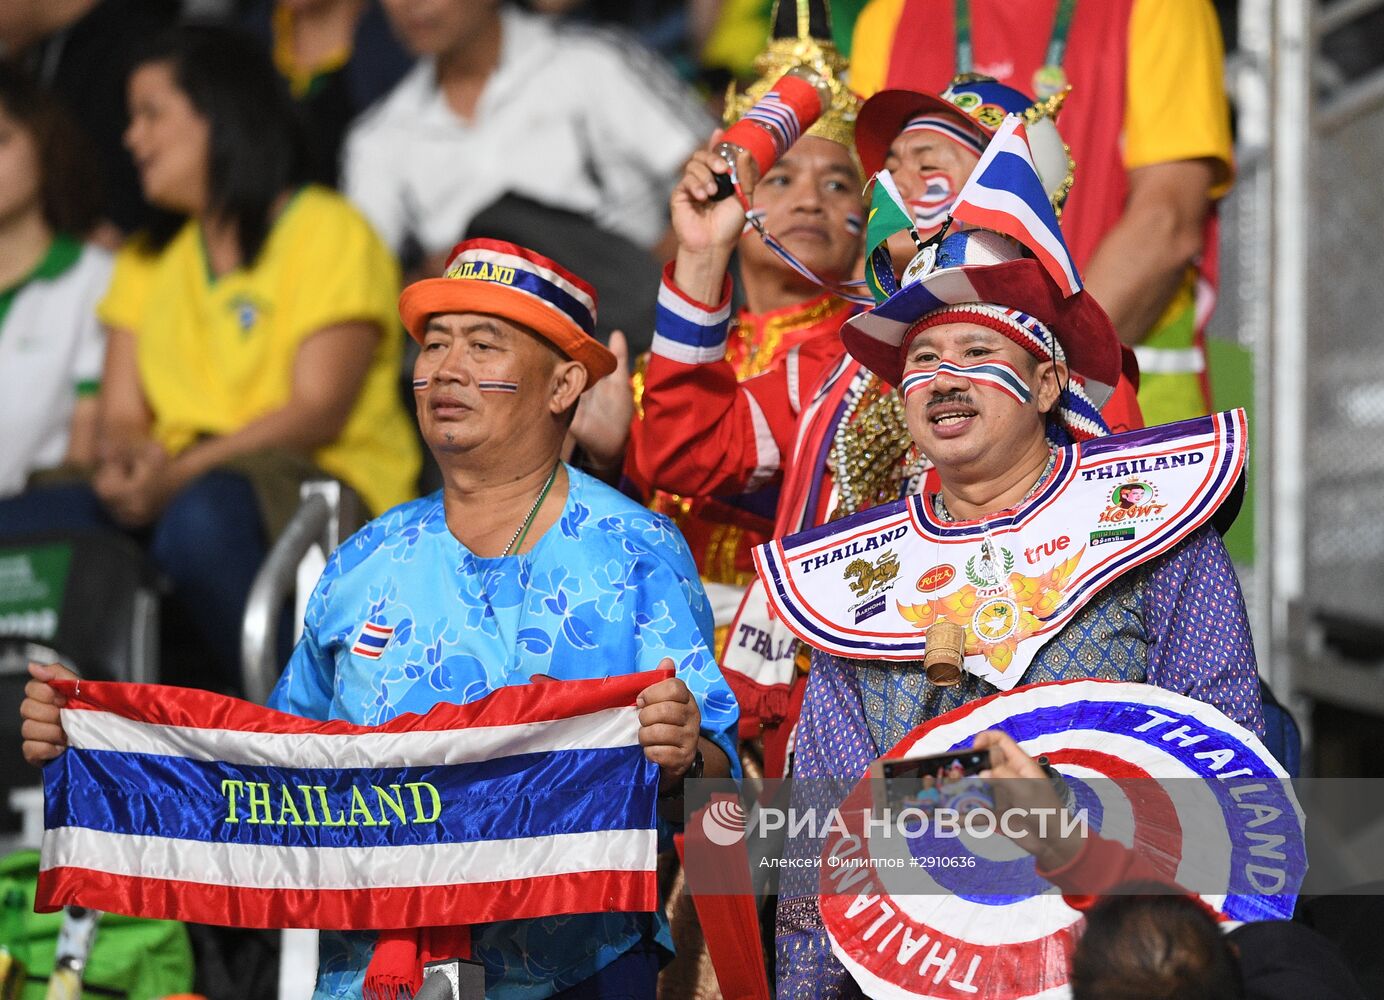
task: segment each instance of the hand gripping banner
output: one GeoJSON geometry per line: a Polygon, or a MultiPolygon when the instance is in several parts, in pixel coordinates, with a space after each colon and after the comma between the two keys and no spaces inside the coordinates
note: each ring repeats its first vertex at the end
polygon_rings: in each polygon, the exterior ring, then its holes
{"type": "Polygon", "coordinates": [[[467,705],[440,704],[424,715],[404,715],[378,727],[312,721],[203,691],[123,683],[54,682],[68,700],[60,716],[70,747],[45,768],[45,827],[35,910],[46,913],[69,903],[117,913],[246,927],[378,929],[476,923],[592,911],[650,911],[656,908],[656,766],[647,760],[638,739],[637,694],[669,673],[651,672],[611,678],[508,687],[467,705]]]}

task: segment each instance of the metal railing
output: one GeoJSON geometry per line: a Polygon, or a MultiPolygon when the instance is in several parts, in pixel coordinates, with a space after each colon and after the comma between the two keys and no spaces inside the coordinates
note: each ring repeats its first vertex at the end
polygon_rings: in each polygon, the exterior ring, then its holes
{"type": "Polygon", "coordinates": [[[291,595],[296,597],[297,623],[300,628],[302,609],[328,556],[363,520],[361,505],[353,492],[340,482],[323,480],[303,484],[300,506],[272,548],[253,583],[247,601],[242,634],[242,685],[246,698],[260,704],[266,702],[282,669],[277,647],[281,615],[291,595]]]}

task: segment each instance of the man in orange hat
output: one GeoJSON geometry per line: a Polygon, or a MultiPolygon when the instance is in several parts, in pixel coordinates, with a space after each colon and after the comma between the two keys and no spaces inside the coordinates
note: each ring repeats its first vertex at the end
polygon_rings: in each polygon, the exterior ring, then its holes
{"type": "MultiPolygon", "coordinates": [[[[271,698],[270,706],[305,717],[373,725],[444,702],[471,703],[502,686],[666,669],[677,674],[642,691],[639,741],[660,769],[660,792],[676,796],[685,778],[729,775],[735,767],[736,703],[711,653],[711,616],[690,552],[670,522],[559,460],[566,432],[582,391],[615,368],[614,357],[592,336],[597,302],[588,284],[550,259],[513,244],[472,239],[457,246],[443,276],[406,287],[398,303],[406,328],[421,345],[413,382],[421,433],[443,472],[440,492],[394,508],[365,527],[334,552],[307,606],[303,634],[271,698]]],[[[471,952],[485,964],[488,997],[544,998],[582,984],[580,995],[653,997],[661,947],[672,947],[663,914],[594,913],[569,917],[476,925],[471,930],[471,952]]],[[[377,948],[375,934],[323,932],[317,996],[390,996],[384,984],[416,980],[417,968],[399,967],[399,955],[455,954],[453,928],[423,928],[382,934],[392,947],[377,948]]],[[[48,668],[38,668],[23,707],[26,756],[36,764],[57,755],[64,744],[48,668]]]]}

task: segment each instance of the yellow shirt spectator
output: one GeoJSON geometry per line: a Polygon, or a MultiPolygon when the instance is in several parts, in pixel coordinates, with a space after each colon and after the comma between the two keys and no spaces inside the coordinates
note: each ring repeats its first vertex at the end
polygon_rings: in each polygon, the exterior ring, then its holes
{"type": "Polygon", "coordinates": [[[174,455],[202,436],[227,434],[288,403],[295,357],[301,344],[316,331],[347,322],[371,322],[382,331],[366,379],[340,437],[313,454],[318,467],[354,488],[375,514],[412,497],[421,459],[414,432],[397,394],[403,338],[395,310],[400,278],[397,264],[363,217],[340,196],[322,187],[305,187],[294,196],[277,219],[255,264],[212,278],[199,224],[189,220],[162,253],[150,256],[128,247],[119,254],[110,289],[98,312],[103,323],[134,334],[141,385],[154,419],[152,436],[174,455]]]}

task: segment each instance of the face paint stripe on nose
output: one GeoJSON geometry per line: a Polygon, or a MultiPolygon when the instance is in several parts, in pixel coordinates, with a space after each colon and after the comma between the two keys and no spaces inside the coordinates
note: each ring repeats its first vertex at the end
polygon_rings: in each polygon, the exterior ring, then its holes
{"type": "Polygon", "coordinates": [[[943,362],[933,371],[908,373],[901,382],[900,388],[906,398],[928,386],[943,372],[964,378],[978,385],[996,389],[1011,397],[1022,406],[1029,403],[1033,397],[1027,385],[1014,367],[1003,361],[987,361],[976,365],[966,366],[956,365],[950,362],[943,362]]]}

